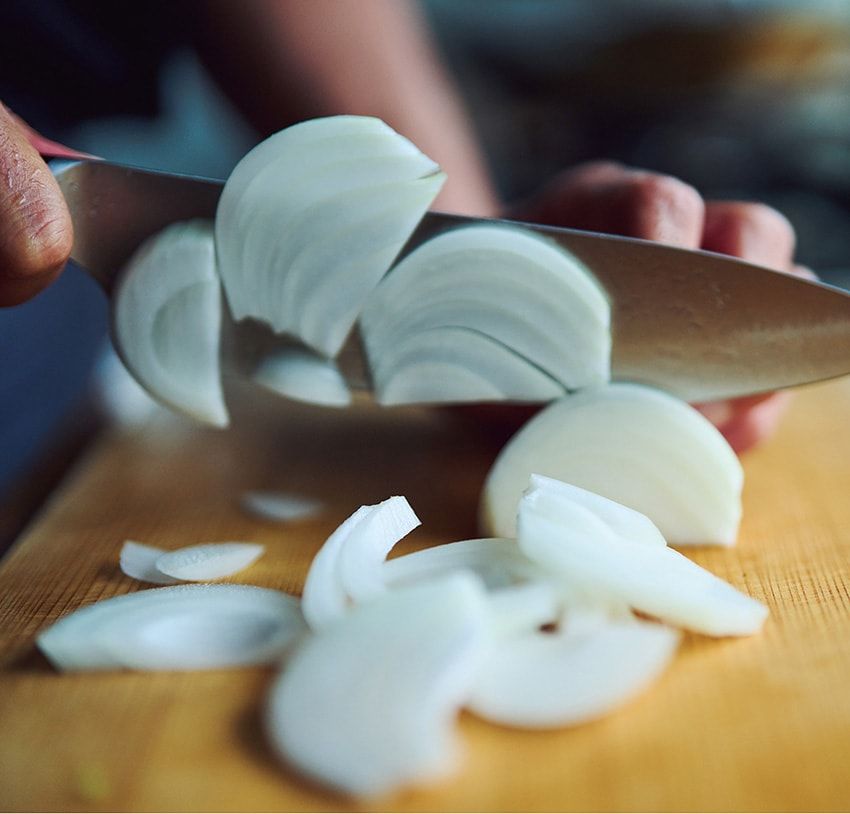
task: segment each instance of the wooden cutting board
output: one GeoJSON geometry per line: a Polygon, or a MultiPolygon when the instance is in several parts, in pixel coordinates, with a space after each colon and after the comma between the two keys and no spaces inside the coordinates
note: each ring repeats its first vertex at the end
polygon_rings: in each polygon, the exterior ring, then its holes
{"type": "Polygon", "coordinates": [[[134,433],[114,431],[98,441],[0,566],[0,810],[570,810],[847,810],[850,798],[850,379],[801,392],[776,439],[746,457],[745,519],[737,549],[693,551],[695,560],[769,604],[772,614],[762,635],[740,641],[687,637],[671,669],[648,693],[607,719],[574,729],[544,733],[510,731],[463,714],[460,725],[467,756],[454,778],[438,786],[358,805],[305,783],[271,756],[262,732],[263,697],[273,672],[260,669],[197,673],[57,675],[33,648],[33,636],[48,623],[82,604],[138,588],[117,569],[119,546],[127,537],[166,547],[216,540],[257,540],[269,551],[240,581],[298,592],[311,557],[330,531],[357,506],[397,494],[406,494],[424,521],[407,548],[474,536],[478,490],[497,446],[480,432],[439,412],[319,411],[264,402],[238,408],[237,430],[219,434],[168,423],[134,433]],[[237,499],[245,489],[279,489],[317,495],[328,503],[320,518],[284,527],[245,516],[237,499]]]}

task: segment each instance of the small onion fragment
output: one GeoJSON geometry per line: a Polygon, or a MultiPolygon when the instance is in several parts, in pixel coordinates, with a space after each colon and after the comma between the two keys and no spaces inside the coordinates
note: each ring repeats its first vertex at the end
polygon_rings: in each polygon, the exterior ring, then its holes
{"type": "Polygon", "coordinates": [[[182,585],[145,590],[104,600],[72,612],[41,632],[37,639],[38,647],[57,669],[64,671],[111,670],[125,668],[140,670],[194,670],[266,664],[278,660],[306,629],[297,598],[272,590],[250,585],[182,585]]]}
{"type": "Polygon", "coordinates": [[[481,523],[484,534],[509,537],[515,534],[516,507],[532,473],[540,473],[606,497],[647,516],[672,545],[705,544],[734,545],[740,520],[743,471],[735,454],[718,430],[695,409],[665,393],[640,385],[617,383],[567,396],[533,417],[501,451],[487,478],[482,498],[481,523]]]}
{"type": "Polygon", "coordinates": [[[487,643],[487,615],[483,589],[472,575],[458,575],[391,591],[355,608],[337,623],[306,639],[295,652],[271,691],[266,719],[270,740],[283,758],[303,773],[342,792],[369,798],[388,793],[407,783],[423,783],[443,777],[455,767],[460,753],[452,723],[468,695],[487,643]]]}
{"type": "Polygon", "coordinates": [[[113,334],[117,350],[131,373],[149,393],[165,404],[203,422],[222,427],[229,423],[222,392],[219,357],[219,338],[222,315],[221,289],[216,270],[212,224],[198,220],[172,225],[146,241],[132,257],[122,272],[115,291],[113,309],[113,334]]]}
{"type": "MultiPolygon", "coordinates": [[[[477,225],[450,230],[430,239],[401,260],[374,291],[361,316],[361,330],[379,394],[387,387],[386,399],[394,398],[392,380],[400,375],[406,365],[417,364],[416,343],[422,344],[426,362],[470,367],[461,395],[472,400],[475,374],[484,375],[479,398],[513,397],[536,375],[535,397],[550,399],[553,387],[572,389],[601,384],[610,378],[610,307],[602,288],[578,260],[550,240],[513,225],[477,225]],[[535,371],[521,370],[503,354],[497,357],[493,348],[475,347],[468,336],[452,356],[446,351],[450,340],[436,341],[446,329],[475,331],[516,354],[535,371]],[[418,335],[434,330],[433,339],[422,339],[418,335]],[[553,382],[540,379],[541,372],[553,382]],[[482,357],[486,367],[478,370],[482,357]]],[[[431,382],[435,401],[442,397],[442,383],[437,375],[431,382]]]]}
{"type": "Polygon", "coordinates": [[[195,581],[216,579],[232,575],[246,568],[258,559],[264,551],[264,545],[250,543],[230,542],[226,543],[211,543],[189,546],[163,553],[156,561],[156,568],[165,575],[178,579],[195,581]]]}
{"type": "Polygon", "coordinates": [[[262,519],[284,523],[304,520],[318,515],[324,508],[324,503],[319,499],[294,493],[250,491],[242,495],[241,504],[244,510],[262,519]]]}
{"type": "Polygon", "coordinates": [[[123,545],[119,556],[120,566],[123,573],[131,578],[150,583],[164,585],[172,585],[180,581],[165,574],[156,567],[157,560],[166,550],[128,540],[123,545]]]}
{"type": "Polygon", "coordinates": [[[253,381],[271,391],[291,399],[329,407],[345,407],[351,404],[352,396],[344,378],[335,363],[304,349],[291,348],[282,350],[265,358],[251,377],[253,381]]]}
{"type": "Polygon", "coordinates": [[[753,634],[761,628],[768,614],[766,606],[742,593],[671,548],[637,543],[619,535],[602,514],[542,481],[521,499],[518,515],[518,543],[529,558],[581,589],[613,597],[644,613],[680,627],[713,636],[741,636],[753,634]]]}
{"type": "Polygon", "coordinates": [[[223,284],[235,319],[251,316],[267,323],[277,332],[293,335],[328,358],[338,354],[366,299],[396,257],[439,190],[445,178],[438,166],[406,139],[376,118],[351,116],[338,116],[311,120],[291,126],[259,144],[239,162],[224,187],[216,217],[216,243],[223,284]]]}

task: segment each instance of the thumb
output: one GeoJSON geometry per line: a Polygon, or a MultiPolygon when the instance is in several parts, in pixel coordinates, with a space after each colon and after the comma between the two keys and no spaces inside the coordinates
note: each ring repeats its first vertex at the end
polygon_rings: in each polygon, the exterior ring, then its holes
{"type": "Polygon", "coordinates": [[[31,298],[56,278],[66,263],[73,245],[73,231],[70,215],[60,190],[50,170],[29,141],[26,133],[4,106],[0,103],[0,306],[17,304],[31,298]]]}

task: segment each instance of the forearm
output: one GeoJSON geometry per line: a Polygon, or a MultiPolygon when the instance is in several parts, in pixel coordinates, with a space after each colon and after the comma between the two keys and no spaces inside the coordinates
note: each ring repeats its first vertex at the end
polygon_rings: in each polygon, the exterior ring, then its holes
{"type": "Polygon", "coordinates": [[[454,85],[444,70],[416,6],[404,0],[253,0],[236,4],[230,0],[213,0],[204,4],[204,20],[198,45],[207,64],[230,96],[264,134],[306,117],[343,113],[378,116],[410,139],[445,168],[449,179],[435,207],[474,214],[495,214],[498,206],[473,133],[454,85]]]}

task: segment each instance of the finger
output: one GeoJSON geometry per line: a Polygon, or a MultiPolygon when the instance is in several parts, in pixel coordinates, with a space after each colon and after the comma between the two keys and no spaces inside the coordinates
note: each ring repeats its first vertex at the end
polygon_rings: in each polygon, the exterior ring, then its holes
{"type": "Polygon", "coordinates": [[[51,172],[7,110],[0,103],[0,213],[0,305],[13,305],[30,298],[55,279],[68,260],[73,242],[72,224],[64,199],[51,172]]]}
{"type": "Polygon", "coordinates": [[[700,195],[694,188],[673,177],[656,173],[631,169],[609,162],[593,162],[579,167],[560,176],[540,196],[520,210],[521,216],[538,222],[645,239],[690,248],[698,248],[703,234],[704,204],[700,195]]]}
{"type": "Polygon", "coordinates": [[[774,394],[754,406],[733,405],[732,415],[719,429],[736,452],[740,454],[764,441],[774,433],[792,399],[792,393],[784,392],[774,394]]]}
{"type": "Polygon", "coordinates": [[[711,201],[706,203],[704,232],[702,238],[702,249],[739,257],[759,265],[782,271],[791,271],[793,264],[793,256],[796,242],[794,230],[789,221],[775,209],[762,204],[732,201],[711,201]]]}

